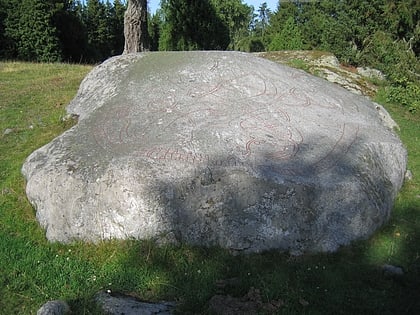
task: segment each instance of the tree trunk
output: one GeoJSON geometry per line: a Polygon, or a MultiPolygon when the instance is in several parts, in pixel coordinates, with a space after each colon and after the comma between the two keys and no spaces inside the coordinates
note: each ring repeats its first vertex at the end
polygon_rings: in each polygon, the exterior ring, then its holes
{"type": "Polygon", "coordinates": [[[124,15],[124,31],[125,43],[124,50],[123,54],[134,53],[145,51],[149,51],[149,45],[147,25],[147,0],[129,0],[128,5],[126,11],[124,15]]]}

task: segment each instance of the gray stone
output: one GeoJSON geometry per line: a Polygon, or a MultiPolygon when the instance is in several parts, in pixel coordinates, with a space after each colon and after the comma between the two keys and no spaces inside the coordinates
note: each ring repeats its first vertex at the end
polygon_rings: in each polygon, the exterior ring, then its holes
{"type": "Polygon", "coordinates": [[[382,121],[383,124],[388,128],[394,130],[400,130],[400,129],[397,123],[393,120],[389,114],[383,106],[377,103],[372,103],[374,104],[377,111],[378,115],[382,121]]]}
{"type": "Polygon", "coordinates": [[[363,76],[371,79],[384,80],[386,79],[385,75],[379,70],[370,68],[368,67],[358,67],[357,70],[358,73],[363,76]]]}
{"type": "Polygon", "coordinates": [[[333,55],[331,55],[325,54],[327,55],[323,55],[318,59],[314,62],[319,66],[321,66],[325,68],[335,68],[340,67],[340,63],[337,57],[333,55]]]}
{"type": "Polygon", "coordinates": [[[4,136],[11,134],[13,131],[13,129],[9,128],[8,128],[4,130],[3,133],[4,136]]]}
{"type": "Polygon", "coordinates": [[[405,174],[405,180],[410,181],[413,179],[413,175],[411,171],[412,170],[407,170],[405,174]]]}
{"type": "Polygon", "coordinates": [[[386,264],[382,266],[382,270],[384,271],[385,275],[396,276],[400,276],[404,275],[404,272],[402,268],[400,267],[387,264],[386,264]]]}
{"type": "Polygon", "coordinates": [[[106,315],[118,315],[122,314],[127,315],[153,315],[157,314],[162,315],[172,315],[175,308],[175,304],[171,302],[166,302],[154,303],[144,302],[134,297],[121,294],[112,294],[104,292],[99,292],[96,296],[96,301],[98,305],[106,315]]]}
{"type": "Polygon", "coordinates": [[[256,252],[276,248],[294,253],[332,251],[356,239],[367,238],[390,217],[394,199],[403,182],[406,165],[406,150],[392,130],[385,125],[373,103],[324,80],[249,54],[234,52],[161,52],[114,57],[94,69],[83,81],[77,96],[68,107],[69,114],[79,115],[78,124],[28,157],[22,170],[27,180],[27,195],[37,212],[37,218],[51,241],[68,242],[79,239],[93,241],[114,238],[154,239],[160,242],[180,242],[203,245],[219,245],[234,251],[256,252]]]}
{"type": "Polygon", "coordinates": [[[68,305],[65,301],[59,300],[55,300],[53,301],[49,301],[42,306],[37,312],[37,315],[62,315],[69,314],[70,310],[70,309],[68,305]]]}

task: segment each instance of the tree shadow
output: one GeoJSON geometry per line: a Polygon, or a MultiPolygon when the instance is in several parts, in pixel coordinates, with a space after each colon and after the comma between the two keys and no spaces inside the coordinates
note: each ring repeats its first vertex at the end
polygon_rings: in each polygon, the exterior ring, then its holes
{"type": "MultiPolygon", "coordinates": [[[[398,277],[384,275],[380,267],[367,258],[370,248],[377,246],[373,240],[357,242],[382,232],[389,224],[378,232],[373,232],[390,219],[395,190],[390,189],[390,179],[395,171],[383,165],[368,145],[364,147],[364,139],[359,137],[348,144],[339,144],[326,156],[313,161],[300,158],[273,162],[271,152],[263,151],[249,165],[231,156],[215,155],[202,162],[184,166],[186,171],[172,180],[158,181],[156,185],[150,185],[150,194],[158,194],[163,211],[160,215],[166,219],[167,232],[155,240],[126,242],[125,255],[106,278],[111,284],[108,289],[117,292],[134,292],[138,298],[149,301],[170,300],[177,302],[179,312],[186,314],[209,314],[208,302],[212,296],[219,294],[242,297],[253,288],[260,289],[264,302],[276,301],[280,306],[275,312],[308,313],[322,309],[324,314],[374,313],[389,314],[416,313],[420,306],[417,299],[418,259],[414,261],[406,275],[398,277]],[[334,243],[334,249],[351,242],[353,246],[342,247],[333,253],[316,254],[324,245],[334,243]],[[356,163],[354,157],[362,146],[368,152],[360,165],[356,163]],[[287,235],[271,231],[278,227],[291,232],[287,235]],[[361,189],[364,194],[354,194],[356,188],[361,189]],[[176,246],[164,242],[176,242],[176,246]]],[[[400,255],[404,255],[405,247],[409,250],[417,249],[418,231],[400,247],[400,255]]],[[[309,154],[310,146],[300,146],[299,155],[309,154]]],[[[405,211],[418,212],[411,204],[405,211]]],[[[72,301],[73,306],[88,301],[72,301]]],[[[315,135],[308,142],[317,140],[315,135]]],[[[176,160],[168,163],[182,163],[176,160]]]]}
{"type": "MultiPolygon", "coordinates": [[[[350,142],[337,143],[320,158],[313,154],[313,146],[319,138],[314,134],[310,139],[305,140],[308,145],[299,146],[299,151],[293,158],[281,159],[273,158],[273,151],[260,151],[251,158],[241,159],[239,155],[219,156],[215,155],[197,163],[192,162],[183,173],[166,181],[160,180],[150,189],[149,194],[158,194],[162,211],[161,216],[166,218],[167,232],[162,239],[191,245],[218,246],[237,252],[258,252],[275,249],[291,252],[297,254],[335,251],[342,245],[349,245],[353,240],[366,239],[389,219],[394,199],[400,187],[404,171],[391,168],[402,155],[398,153],[391,161],[381,158],[381,150],[375,151],[371,144],[365,144],[359,135],[350,142]]],[[[185,161],[169,161],[169,163],[185,163],[185,161]]]]}

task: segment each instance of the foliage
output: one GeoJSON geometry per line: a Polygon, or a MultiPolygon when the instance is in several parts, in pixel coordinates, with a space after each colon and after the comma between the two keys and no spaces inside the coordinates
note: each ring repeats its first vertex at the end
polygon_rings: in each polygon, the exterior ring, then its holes
{"type": "Polygon", "coordinates": [[[353,1],[347,0],[341,1],[324,0],[320,1],[295,1],[279,2],[279,10],[271,15],[270,24],[267,29],[271,42],[267,45],[262,41],[266,50],[293,49],[308,49],[329,51],[336,55],[342,63],[359,66],[369,66],[379,69],[388,77],[390,86],[387,90],[389,101],[397,102],[413,112],[418,108],[418,87],[420,83],[420,66],[418,54],[420,45],[420,3],[414,0],[390,1],[373,0],[375,1],[359,0],[353,1]]]}
{"type": "Polygon", "coordinates": [[[5,22],[7,15],[7,5],[6,0],[0,0],[0,44],[1,42],[0,49],[0,56],[4,56],[6,53],[7,39],[5,33],[5,22]]]}
{"type": "Polygon", "coordinates": [[[252,16],[252,8],[244,4],[243,5],[241,0],[211,0],[210,2],[215,9],[216,13],[220,20],[226,27],[229,33],[229,44],[228,49],[237,50],[237,46],[240,39],[248,34],[249,22],[252,16]]]}
{"type": "Polygon", "coordinates": [[[126,8],[125,4],[120,0],[114,0],[113,5],[107,1],[107,18],[109,21],[108,28],[111,32],[110,39],[111,37],[111,48],[110,55],[118,55],[123,52],[124,44],[124,15],[126,8]]]}
{"type": "MultiPolygon", "coordinates": [[[[416,0],[387,1],[379,0],[363,0],[279,1],[277,10],[272,12],[264,1],[257,9],[245,4],[240,0],[161,0],[161,9],[153,16],[149,16],[149,33],[153,50],[228,49],[247,51],[251,52],[284,49],[308,49],[329,51],[336,55],[343,64],[370,66],[380,68],[397,87],[401,78],[406,78],[415,84],[418,79],[418,56],[420,48],[420,3],[416,0]]],[[[78,0],[23,0],[0,0],[0,58],[49,61],[60,60],[75,62],[97,62],[122,52],[124,44],[123,25],[125,6],[121,0],[89,0],[82,2],[78,0]]]]}
{"type": "Polygon", "coordinates": [[[159,50],[223,50],[227,48],[229,44],[229,31],[227,27],[216,13],[215,9],[211,4],[209,0],[168,0],[163,3],[162,9],[164,16],[165,22],[162,29],[162,36],[159,45],[159,50]]]}
{"type": "Polygon", "coordinates": [[[420,84],[416,84],[407,80],[404,82],[399,82],[399,84],[390,86],[386,89],[386,98],[387,102],[401,105],[407,108],[412,113],[420,112],[420,84]]]}
{"type": "Polygon", "coordinates": [[[277,50],[299,50],[303,48],[302,35],[299,28],[296,24],[293,17],[289,17],[286,22],[281,31],[275,35],[268,48],[272,51],[277,50]]]}
{"type": "Polygon", "coordinates": [[[161,26],[162,22],[159,10],[152,16],[151,17],[149,13],[148,21],[149,25],[148,26],[150,42],[150,50],[153,51],[158,51],[159,49],[159,39],[161,35],[161,26]]]}
{"type": "Polygon", "coordinates": [[[238,50],[246,52],[261,52],[265,51],[265,46],[263,42],[264,39],[262,37],[252,36],[247,36],[239,41],[237,45],[238,50]]]}
{"type": "Polygon", "coordinates": [[[5,20],[5,36],[11,44],[6,51],[7,55],[15,55],[20,59],[26,60],[47,61],[45,62],[58,61],[61,59],[61,54],[60,47],[57,35],[57,30],[53,24],[53,16],[55,12],[55,8],[54,3],[48,2],[41,0],[27,0],[19,1],[11,0],[6,3],[7,11],[7,16],[5,20]]]}
{"type": "Polygon", "coordinates": [[[86,8],[84,14],[85,23],[86,25],[89,54],[93,60],[102,60],[107,58],[111,48],[110,44],[112,43],[112,33],[108,31],[110,25],[110,21],[108,18],[110,8],[103,4],[98,0],[87,0],[86,8]]]}
{"type": "Polygon", "coordinates": [[[420,73],[420,64],[413,51],[409,48],[407,43],[402,40],[395,39],[388,33],[381,31],[379,31],[366,38],[364,45],[364,49],[360,52],[358,59],[360,64],[369,65],[377,68],[385,72],[392,83],[395,84],[403,83],[407,79],[410,81],[415,81],[420,73]]]}
{"type": "Polygon", "coordinates": [[[253,32],[257,35],[263,37],[264,37],[268,26],[269,26],[272,13],[270,9],[268,7],[266,2],[263,2],[260,6],[258,10],[258,14],[253,22],[253,32]]]}
{"type": "Polygon", "coordinates": [[[87,40],[86,27],[81,18],[81,7],[74,2],[70,1],[63,4],[60,10],[57,11],[53,18],[53,23],[57,29],[57,35],[61,45],[62,57],[61,59],[72,62],[78,62],[83,60],[83,56],[88,56],[87,47],[87,40]]]}
{"type": "MultiPolygon", "coordinates": [[[[71,126],[68,122],[63,122],[64,108],[76,92],[79,84],[91,67],[65,64],[40,64],[5,62],[0,64],[0,222],[0,314],[35,314],[37,309],[48,300],[63,299],[68,300],[74,314],[101,314],[92,305],[93,295],[100,290],[129,292],[145,300],[176,300],[180,314],[207,314],[208,300],[217,293],[240,297],[244,296],[252,287],[258,289],[264,302],[278,301],[277,314],[420,314],[419,290],[420,272],[419,248],[420,240],[420,200],[418,196],[420,189],[420,147],[417,142],[420,131],[420,115],[409,114],[400,106],[385,104],[401,129],[400,135],[409,152],[409,168],[414,175],[413,180],[406,182],[396,201],[390,222],[368,240],[360,241],[335,253],[297,257],[275,252],[233,256],[223,249],[185,246],[159,246],[152,242],[128,241],[112,241],[95,244],[76,243],[63,245],[46,242],[43,231],[36,221],[35,213],[25,196],[25,184],[20,171],[24,159],[31,153],[71,126]],[[404,276],[384,276],[381,267],[386,263],[404,268],[404,276]],[[2,132],[11,128],[11,134],[2,132]]],[[[387,102],[383,94],[377,101],[387,102]]],[[[303,65],[294,59],[293,64],[303,65]]]]}
{"type": "Polygon", "coordinates": [[[381,70],[387,74],[389,85],[385,90],[387,95],[386,97],[387,101],[398,104],[403,106],[411,112],[415,112],[420,110],[420,64],[418,59],[410,48],[408,43],[402,40],[396,40],[392,38],[390,34],[379,31],[366,39],[365,43],[365,47],[359,56],[359,63],[369,65],[381,70]]]}
{"type": "Polygon", "coordinates": [[[84,4],[76,0],[26,0],[22,1],[12,0],[1,0],[0,17],[0,58],[40,61],[57,61],[62,60],[76,62],[95,62],[100,61],[112,55],[121,53],[124,47],[123,24],[125,7],[120,0],[115,0],[112,5],[109,1],[89,0],[84,4]]]}

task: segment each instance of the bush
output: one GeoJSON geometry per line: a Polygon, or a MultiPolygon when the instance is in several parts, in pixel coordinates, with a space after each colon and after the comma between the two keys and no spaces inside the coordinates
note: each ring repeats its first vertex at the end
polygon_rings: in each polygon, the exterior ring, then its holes
{"type": "Polygon", "coordinates": [[[237,47],[239,51],[250,52],[262,52],[266,50],[265,46],[261,37],[246,37],[239,41],[237,47]]]}
{"type": "Polygon", "coordinates": [[[398,104],[403,106],[407,108],[410,112],[415,113],[420,110],[420,84],[406,80],[402,81],[401,80],[399,85],[395,84],[391,86],[386,89],[386,98],[387,102],[398,104]]]}
{"type": "Polygon", "coordinates": [[[365,65],[374,67],[384,72],[389,81],[390,85],[386,90],[386,98],[387,102],[398,104],[403,106],[413,113],[420,110],[420,84],[419,80],[420,64],[418,59],[410,46],[410,44],[403,40],[396,40],[388,33],[379,31],[366,39],[364,48],[359,56],[359,63],[365,65]]]}
{"type": "Polygon", "coordinates": [[[371,66],[383,71],[393,85],[401,86],[401,84],[406,85],[407,82],[413,82],[417,80],[420,67],[419,62],[409,44],[402,40],[394,40],[390,34],[380,31],[378,31],[365,40],[365,45],[358,58],[359,64],[371,66]]]}
{"type": "Polygon", "coordinates": [[[302,36],[301,32],[299,28],[296,24],[293,17],[289,17],[286,22],[283,28],[280,32],[276,34],[271,42],[268,47],[270,51],[285,50],[298,50],[303,48],[303,43],[302,36]]]}

